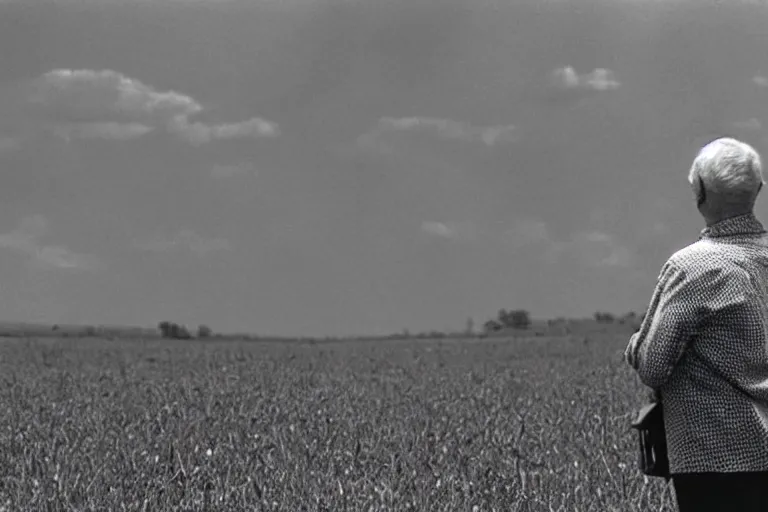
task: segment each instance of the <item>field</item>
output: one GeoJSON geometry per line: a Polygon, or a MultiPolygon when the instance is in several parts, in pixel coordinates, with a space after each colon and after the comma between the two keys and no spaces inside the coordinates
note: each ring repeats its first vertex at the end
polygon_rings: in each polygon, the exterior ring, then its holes
{"type": "Polygon", "coordinates": [[[635,470],[635,437],[627,425],[648,392],[620,360],[628,336],[627,332],[573,337],[514,339],[410,340],[309,343],[213,341],[111,341],[95,339],[0,339],[0,511],[169,510],[396,511],[597,511],[674,510],[672,489],[656,479],[646,479],[635,470]]]}

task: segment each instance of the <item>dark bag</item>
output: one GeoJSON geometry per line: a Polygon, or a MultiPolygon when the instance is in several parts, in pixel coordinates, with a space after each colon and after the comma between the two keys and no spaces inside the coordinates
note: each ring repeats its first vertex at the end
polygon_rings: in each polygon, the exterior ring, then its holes
{"type": "Polygon", "coordinates": [[[662,409],[661,400],[648,404],[641,409],[635,421],[631,424],[632,428],[638,431],[639,447],[639,468],[642,473],[649,476],[670,479],[666,437],[662,409]]]}

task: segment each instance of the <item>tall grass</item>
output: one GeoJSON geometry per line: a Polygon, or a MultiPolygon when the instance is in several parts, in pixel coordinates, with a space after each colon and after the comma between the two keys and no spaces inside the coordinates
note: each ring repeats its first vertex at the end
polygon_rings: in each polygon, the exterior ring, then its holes
{"type": "Polygon", "coordinates": [[[659,481],[642,478],[635,469],[635,439],[627,424],[646,392],[619,360],[627,335],[604,335],[599,339],[476,340],[348,342],[318,344],[233,342],[112,342],[88,339],[0,341],[0,511],[168,510],[359,511],[403,510],[434,511],[608,511],[674,510],[672,490],[659,481]]]}

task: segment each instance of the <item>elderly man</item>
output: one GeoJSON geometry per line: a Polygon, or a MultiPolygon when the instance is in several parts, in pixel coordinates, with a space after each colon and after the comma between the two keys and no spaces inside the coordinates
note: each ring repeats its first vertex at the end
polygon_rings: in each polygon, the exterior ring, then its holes
{"type": "Polygon", "coordinates": [[[750,145],[730,138],[721,138],[706,145],[695,158],[688,177],[696,197],[698,209],[706,222],[698,241],[673,254],[662,267],[649,308],[640,328],[631,338],[624,358],[637,372],[643,383],[661,393],[671,475],[680,511],[768,511],[768,234],[753,213],[754,204],[763,183],[760,157],[750,145]]]}

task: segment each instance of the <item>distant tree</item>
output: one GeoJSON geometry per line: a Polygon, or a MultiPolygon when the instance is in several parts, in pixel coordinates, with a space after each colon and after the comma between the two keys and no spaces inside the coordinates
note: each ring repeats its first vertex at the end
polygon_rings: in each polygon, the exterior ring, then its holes
{"type": "Polygon", "coordinates": [[[595,320],[599,323],[613,323],[615,320],[615,316],[610,313],[600,312],[596,312],[594,315],[595,320]]]}
{"type": "Polygon", "coordinates": [[[504,326],[499,322],[495,320],[491,319],[486,322],[483,327],[483,331],[486,333],[499,332],[504,326]]]}
{"type": "Polygon", "coordinates": [[[212,335],[212,329],[206,325],[200,325],[198,328],[197,333],[197,337],[200,338],[210,338],[212,335]]]}
{"type": "Polygon", "coordinates": [[[182,325],[176,324],[172,324],[171,332],[173,339],[191,339],[191,335],[186,327],[182,325]]]}
{"type": "Polygon", "coordinates": [[[162,337],[165,338],[170,338],[171,330],[171,323],[167,321],[163,321],[158,324],[158,329],[160,332],[162,337]]]}
{"type": "Polygon", "coordinates": [[[523,309],[519,310],[510,311],[507,315],[508,320],[506,325],[514,329],[529,329],[531,322],[529,312],[523,309]]]}
{"type": "Polygon", "coordinates": [[[531,324],[529,313],[525,310],[508,310],[501,309],[498,313],[497,321],[503,328],[522,329],[527,329],[531,324]]]}
{"type": "Polygon", "coordinates": [[[185,326],[165,321],[159,324],[158,328],[160,331],[163,338],[172,339],[190,339],[193,337],[185,326]]]}

